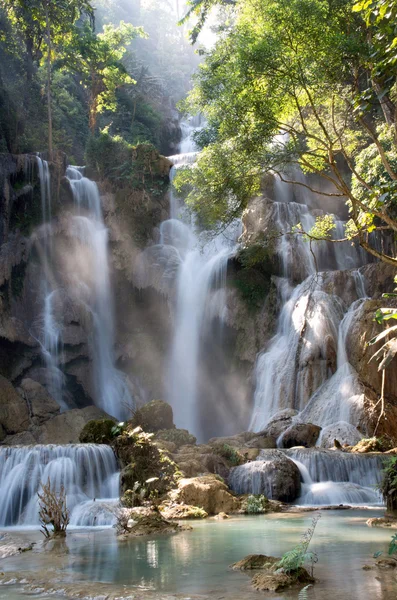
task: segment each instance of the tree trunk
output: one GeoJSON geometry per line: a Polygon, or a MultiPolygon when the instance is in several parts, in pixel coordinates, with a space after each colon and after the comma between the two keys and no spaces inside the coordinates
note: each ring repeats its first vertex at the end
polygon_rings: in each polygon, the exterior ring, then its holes
{"type": "Polygon", "coordinates": [[[47,54],[47,93],[48,115],[48,148],[49,160],[52,161],[53,157],[53,139],[52,112],[51,79],[51,36],[49,16],[48,9],[48,0],[47,1],[45,7],[46,26],[47,40],[48,49],[47,54]]]}

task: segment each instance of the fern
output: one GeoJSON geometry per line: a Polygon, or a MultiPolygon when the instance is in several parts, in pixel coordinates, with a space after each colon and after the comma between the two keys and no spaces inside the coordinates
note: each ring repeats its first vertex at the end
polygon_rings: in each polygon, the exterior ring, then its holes
{"type": "Polygon", "coordinates": [[[308,600],[308,594],[307,592],[310,587],[312,587],[312,584],[310,584],[301,589],[303,590],[299,591],[298,600],[308,600]]]}

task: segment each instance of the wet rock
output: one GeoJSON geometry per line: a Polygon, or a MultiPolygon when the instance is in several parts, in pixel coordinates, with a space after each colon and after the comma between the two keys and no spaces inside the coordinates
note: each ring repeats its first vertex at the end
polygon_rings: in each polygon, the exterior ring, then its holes
{"type": "Polygon", "coordinates": [[[327,426],[322,429],[319,444],[321,448],[334,448],[334,440],[337,440],[342,446],[346,444],[350,446],[358,443],[362,438],[362,434],[352,425],[343,421],[341,421],[334,424],[327,426]]]}
{"type": "Polygon", "coordinates": [[[268,437],[277,439],[285,430],[292,425],[293,418],[298,414],[298,411],[291,409],[285,409],[276,413],[269,422],[264,430],[257,434],[263,437],[268,437]]]}
{"type": "Polygon", "coordinates": [[[321,431],[321,427],[318,426],[311,423],[296,423],[292,425],[283,433],[281,443],[283,448],[291,448],[295,446],[303,446],[307,448],[315,446],[321,431]]]}
{"type": "Polygon", "coordinates": [[[276,592],[297,584],[308,584],[316,582],[302,566],[298,571],[292,574],[287,574],[283,572],[275,572],[277,571],[269,572],[259,573],[254,576],[252,580],[252,585],[255,590],[262,591],[272,591],[276,592]]]}
{"type": "Polygon", "coordinates": [[[263,494],[268,498],[285,502],[292,502],[299,496],[301,488],[301,479],[299,470],[295,463],[286,456],[283,452],[276,450],[263,450],[259,460],[236,467],[231,470],[229,478],[229,486],[236,494],[263,494]]]}
{"type": "Polygon", "coordinates": [[[35,425],[39,425],[44,422],[60,413],[60,407],[48,392],[45,387],[36,381],[28,378],[24,378],[21,383],[18,390],[21,395],[25,400],[30,410],[32,423],[35,425]]]}
{"type": "Polygon", "coordinates": [[[192,528],[186,525],[181,526],[176,523],[167,520],[158,512],[153,511],[151,513],[140,516],[134,516],[134,519],[129,527],[126,537],[133,536],[143,536],[174,533],[183,530],[188,530],[192,528]]]}
{"type": "Polygon", "coordinates": [[[232,570],[252,570],[268,568],[272,567],[274,564],[278,563],[280,559],[275,557],[260,554],[258,555],[248,555],[243,559],[231,565],[232,570]]]}
{"type": "Polygon", "coordinates": [[[397,517],[392,517],[384,516],[386,517],[375,518],[371,518],[366,521],[366,525],[370,527],[377,527],[393,529],[397,529],[397,517]]]}
{"type": "Polygon", "coordinates": [[[204,509],[208,514],[213,515],[223,512],[229,513],[236,512],[239,507],[239,500],[231,494],[227,486],[214,475],[206,475],[188,479],[181,479],[178,484],[178,489],[171,492],[171,498],[175,501],[200,507],[204,509]]]}
{"type": "Polygon", "coordinates": [[[29,426],[29,412],[28,407],[25,401],[6,378],[0,375],[0,423],[4,431],[8,434],[15,434],[25,431],[29,426]]]}

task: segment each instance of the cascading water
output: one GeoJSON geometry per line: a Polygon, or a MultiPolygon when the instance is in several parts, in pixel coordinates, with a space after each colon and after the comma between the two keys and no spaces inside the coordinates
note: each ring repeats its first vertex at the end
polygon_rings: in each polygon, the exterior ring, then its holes
{"type": "MultiPolygon", "coordinates": [[[[174,330],[166,385],[167,391],[167,400],[173,407],[177,426],[188,429],[200,439],[203,435],[199,412],[200,386],[207,377],[202,366],[203,341],[215,318],[222,323],[226,308],[225,290],[226,274],[228,259],[234,252],[238,235],[238,226],[232,226],[226,231],[209,240],[206,232],[199,232],[192,217],[187,212],[183,204],[171,189],[170,207],[171,219],[161,224],[161,243],[171,246],[177,250],[180,261],[177,278],[177,289],[174,319],[174,330]]],[[[192,126],[185,126],[180,155],[169,157],[174,165],[171,175],[172,179],[176,169],[195,161],[194,145],[192,141],[192,126]]],[[[216,334],[213,328],[212,335],[212,343],[216,343],[216,334]]],[[[218,330],[222,336],[222,326],[218,330]]]]}
{"type": "MultiPolygon", "coordinates": [[[[294,502],[301,505],[319,506],[340,505],[344,504],[353,505],[380,505],[382,501],[381,495],[376,489],[380,481],[380,476],[383,460],[381,455],[359,455],[321,449],[315,449],[295,448],[281,451],[296,464],[301,475],[301,494],[294,502]]],[[[228,481],[230,487],[236,494],[263,494],[272,499],[273,490],[272,483],[268,470],[269,458],[266,451],[262,451],[256,460],[232,469],[228,481]]]]}
{"type": "Polygon", "coordinates": [[[108,248],[108,233],[103,220],[100,195],[96,183],[83,176],[80,168],[68,167],[66,174],[72,187],[76,210],[78,214],[72,217],[72,234],[82,246],[85,256],[86,268],[82,278],[80,272],[76,272],[76,280],[74,284],[92,317],[92,330],[91,343],[95,383],[96,403],[109,414],[120,419],[127,418],[135,405],[125,377],[115,366],[114,345],[114,313],[109,271],[108,248]]]}
{"type": "Polygon", "coordinates": [[[63,484],[66,492],[66,503],[71,515],[70,525],[75,526],[96,526],[112,525],[115,519],[112,510],[118,501],[119,491],[119,475],[115,456],[111,448],[105,445],[82,444],[64,446],[46,445],[0,448],[0,526],[35,526],[39,524],[37,492],[41,492],[41,484],[45,484],[50,479],[52,488],[58,492],[63,484]]]}

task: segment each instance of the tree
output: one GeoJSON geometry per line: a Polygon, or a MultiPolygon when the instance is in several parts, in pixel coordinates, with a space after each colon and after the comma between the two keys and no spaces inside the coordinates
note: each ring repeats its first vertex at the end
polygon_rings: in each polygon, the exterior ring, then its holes
{"type": "Polygon", "coordinates": [[[126,52],[126,45],[137,37],[146,37],[143,29],[121,21],[119,26],[105,25],[102,33],[96,34],[86,22],[81,28],[76,30],[76,34],[64,48],[64,55],[59,65],[80,75],[89,95],[89,124],[92,134],[96,130],[98,112],[99,113],[105,110],[116,110],[116,90],[122,86],[135,83],[123,64],[121,60],[126,52]]]}
{"type": "Polygon", "coordinates": [[[83,13],[89,15],[92,24],[94,12],[89,0],[59,0],[55,2],[51,0],[0,0],[10,19],[21,32],[25,42],[27,59],[26,74],[29,83],[32,78],[34,61],[40,61],[44,52],[46,57],[47,79],[48,140],[48,152],[51,160],[53,149],[52,118],[51,84],[52,64],[53,57],[57,47],[64,42],[71,33],[74,23],[80,18],[83,13]]]}
{"type": "MultiPolygon", "coordinates": [[[[208,225],[232,219],[242,211],[251,197],[258,192],[263,173],[271,171],[287,182],[308,188],[327,198],[338,198],[347,200],[351,216],[345,236],[357,240],[371,254],[390,264],[397,265],[397,259],[374,245],[370,233],[377,230],[396,233],[397,172],[396,109],[395,97],[397,68],[395,56],[395,0],[374,0],[356,4],[355,11],[347,0],[244,0],[236,8],[236,22],[230,31],[223,35],[200,67],[186,108],[193,112],[202,112],[207,120],[208,145],[204,147],[194,168],[180,173],[176,181],[177,187],[191,186],[187,200],[204,218],[208,225]],[[327,186],[317,186],[313,174],[321,176],[327,186]],[[367,10],[378,8],[377,17],[368,19],[367,10]],[[298,168],[309,176],[304,180],[295,177],[298,168]],[[386,3],[390,10],[383,11],[386,3]]],[[[311,237],[318,238],[318,230],[311,237]]]]}

